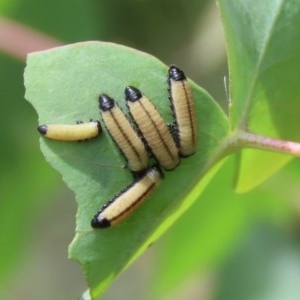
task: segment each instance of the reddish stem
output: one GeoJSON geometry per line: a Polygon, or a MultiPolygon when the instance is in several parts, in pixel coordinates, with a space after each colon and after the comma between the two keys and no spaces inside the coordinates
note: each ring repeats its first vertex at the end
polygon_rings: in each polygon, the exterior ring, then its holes
{"type": "Polygon", "coordinates": [[[252,133],[244,131],[240,131],[230,140],[229,144],[233,146],[246,147],[264,149],[284,153],[290,154],[296,156],[300,156],[300,143],[291,141],[277,139],[266,136],[259,135],[252,133]]]}
{"type": "Polygon", "coordinates": [[[25,60],[28,53],[47,49],[58,46],[62,44],[61,42],[55,39],[33,29],[24,25],[8,19],[0,17],[0,50],[16,58],[21,60],[25,60]]]}

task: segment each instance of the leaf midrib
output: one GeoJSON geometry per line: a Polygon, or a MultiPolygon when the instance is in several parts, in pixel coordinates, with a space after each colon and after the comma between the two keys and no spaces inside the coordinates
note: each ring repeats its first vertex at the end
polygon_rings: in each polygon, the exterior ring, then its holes
{"type": "Polygon", "coordinates": [[[247,122],[247,118],[251,109],[252,101],[255,89],[256,84],[257,85],[259,77],[262,74],[261,69],[262,64],[267,52],[268,46],[270,43],[271,37],[280,15],[280,12],[282,12],[282,8],[284,0],[282,0],[278,6],[278,7],[277,11],[275,15],[274,22],[271,23],[270,30],[266,31],[268,34],[261,52],[260,53],[256,66],[257,67],[253,69],[256,70],[253,77],[245,102],[244,110],[242,111],[242,115],[239,123],[236,128],[243,129],[247,129],[248,125],[247,122]]]}

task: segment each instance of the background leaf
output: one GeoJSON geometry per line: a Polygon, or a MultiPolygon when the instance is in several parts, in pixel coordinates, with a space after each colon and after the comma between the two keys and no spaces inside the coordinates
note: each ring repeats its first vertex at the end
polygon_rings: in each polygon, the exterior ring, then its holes
{"type": "MultiPolygon", "coordinates": [[[[242,0],[234,1],[227,1],[219,0],[218,2],[223,22],[225,32],[230,73],[230,96],[232,103],[230,117],[232,128],[242,127],[259,134],[295,141],[300,141],[300,134],[297,128],[299,118],[300,104],[298,100],[300,92],[299,80],[300,54],[300,10],[298,1],[294,0],[290,1],[283,0],[273,1],[246,1],[242,0]]],[[[239,160],[239,168],[236,185],[236,191],[246,191],[257,185],[284,165],[292,157],[254,150],[243,150],[239,160]]]]}
{"type": "MultiPolygon", "coordinates": [[[[191,277],[196,277],[196,283],[200,281],[199,277],[214,271],[231,253],[239,244],[240,239],[244,240],[255,220],[259,222],[263,219],[277,226],[284,223],[293,215],[291,206],[287,197],[282,202],[287,189],[282,186],[281,192],[275,193],[265,187],[269,184],[273,188],[281,181],[280,176],[273,178],[273,182],[260,187],[242,195],[234,192],[231,185],[234,162],[234,155],[226,159],[226,162],[210,182],[198,201],[185,213],[179,219],[166,234],[161,242],[161,249],[157,254],[158,258],[155,265],[154,281],[152,291],[148,299],[171,299],[191,277]]],[[[181,300],[184,296],[175,298],[181,300]]]]}
{"type": "Polygon", "coordinates": [[[29,117],[32,111],[24,101],[20,101],[23,97],[23,90],[22,77],[23,67],[18,63],[10,59],[5,59],[3,55],[0,55],[0,83],[7,82],[1,86],[0,93],[0,98],[2,102],[2,108],[0,111],[0,116],[1,122],[0,131],[3,141],[0,148],[0,162],[1,166],[0,181],[1,190],[0,213],[0,282],[6,282],[15,267],[19,265],[25,246],[28,241],[28,234],[32,229],[34,224],[33,219],[36,218],[46,203],[46,196],[53,188],[56,174],[50,169],[43,171],[44,160],[38,148],[38,144],[34,135],[30,134],[31,129],[35,127],[35,123],[33,119],[29,117]],[[15,126],[16,119],[18,126],[15,126]],[[14,122],[10,121],[14,118],[14,122]],[[43,172],[43,176],[39,175],[43,172]]]}
{"type": "MultiPolygon", "coordinates": [[[[99,295],[109,283],[128,263],[136,254],[141,252],[170,226],[179,215],[183,213],[198,197],[205,184],[207,184],[213,173],[199,183],[209,165],[216,161],[216,151],[228,132],[227,119],[222,111],[204,91],[193,85],[194,95],[198,117],[199,135],[201,147],[195,155],[182,161],[176,172],[166,172],[164,181],[157,191],[150,198],[129,220],[118,227],[103,231],[90,229],[90,220],[97,210],[122,188],[132,181],[130,172],[124,168],[124,161],[106,133],[98,139],[85,143],[65,143],[41,139],[41,145],[43,152],[50,164],[60,172],[67,184],[75,193],[79,205],[77,219],[77,234],[70,249],[70,256],[84,265],[85,272],[93,297],[99,295]],[[187,201],[181,203],[188,194],[187,201]]],[[[125,86],[130,85],[136,86],[149,96],[167,121],[171,121],[166,82],[167,67],[153,57],[131,49],[111,44],[90,42],[80,43],[30,55],[25,74],[26,98],[33,104],[39,115],[39,123],[73,123],[77,120],[99,119],[97,100],[99,93],[106,93],[119,101],[120,106],[124,108],[123,94],[125,86]]]]}
{"type": "Polygon", "coordinates": [[[282,229],[261,224],[251,230],[247,236],[240,244],[238,248],[228,261],[223,267],[220,273],[220,283],[215,300],[241,299],[250,300],[271,300],[282,299],[292,300],[300,298],[300,289],[299,285],[300,279],[300,270],[299,255],[300,251],[299,244],[299,239],[291,233],[287,233],[282,229]]]}

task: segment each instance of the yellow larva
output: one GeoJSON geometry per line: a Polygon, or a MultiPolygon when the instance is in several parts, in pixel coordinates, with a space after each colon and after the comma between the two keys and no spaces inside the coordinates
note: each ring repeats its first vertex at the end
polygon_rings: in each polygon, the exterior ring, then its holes
{"type": "Polygon", "coordinates": [[[143,176],[129,185],[106,204],[102,208],[94,217],[91,222],[91,226],[95,228],[106,228],[115,225],[119,223],[123,220],[148,198],[158,185],[162,179],[162,174],[158,167],[154,166],[149,169],[143,176]]]}
{"type": "Polygon", "coordinates": [[[126,117],[114,100],[105,94],[101,94],[99,97],[99,106],[103,121],[109,133],[124,156],[127,162],[129,169],[134,172],[140,172],[147,169],[149,157],[146,149],[144,144],[141,139],[135,131],[126,117]]]}
{"type": "Polygon", "coordinates": [[[195,111],[193,98],[189,83],[183,71],[174,65],[171,65],[169,69],[168,76],[169,91],[170,95],[171,104],[175,120],[176,136],[178,142],[179,152],[181,156],[188,156],[196,152],[197,144],[197,128],[195,111]]]}
{"type": "Polygon", "coordinates": [[[78,124],[71,125],[65,124],[50,124],[46,125],[46,124],[38,126],[38,131],[44,136],[50,139],[58,140],[63,141],[78,141],[90,139],[97,137],[101,132],[101,127],[99,121],[89,121],[91,122],[84,123],[78,122],[78,124]]]}
{"type": "Polygon", "coordinates": [[[128,85],[125,90],[125,97],[130,114],[135,122],[151,151],[161,166],[166,170],[171,170],[177,167],[180,162],[178,151],[178,149],[172,136],[168,128],[163,119],[150,100],[136,88],[128,85]]]}

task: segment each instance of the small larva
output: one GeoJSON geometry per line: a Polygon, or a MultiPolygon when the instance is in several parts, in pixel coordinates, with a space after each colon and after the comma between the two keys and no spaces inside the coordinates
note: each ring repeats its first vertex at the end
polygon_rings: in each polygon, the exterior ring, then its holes
{"type": "Polygon", "coordinates": [[[99,121],[92,121],[85,123],[79,122],[76,124],[71,125],[67,124],[44,124],[37,127],[38,131],[44,136],[50,139],[58,140],[63,141],[78,141],[90,139],[97,137],[101,132],[101,126],[99,121]]]}
{"type": "Polygon", "coordinates": [[[130,114],[140,131],[151,151],[161,166],[166,170],[171,170],[177,167],[180,162],[178,151],[178,149],[172,136],[168,128],[163,119],[150,100],[136,88],[128,85],[125,90],[125,97],[130,114]]]}
{"type": "Polygon", "coordinates": [[[158,185],[162,179],[163,175],[161,171],[157,166],[153,166],[141,177],[128,186],[113,198],[105,204],[102,208],[94,217],[91,222],[91,226],[94,228],[106,228],[115,225],[119,223],[123,220],[148,198],[158,185]]]}
{"type": "Polygon", "coordinates": [[[175,135],[179,149],[180,156],[188,156],[193,154],[196,152],[197,144],[197,128],[195,111],[193,98],[189,83],[183,71],[174,65],[169,66],[168,76],[169,94],[170,95],[171,105],[173,112],[175,120],[175,125],[176,135],[175,135]]]}
{"type": "Polygon", "coordinates": [[[131,125],[129,121],[124,114],[120,108],[115,102],[112,98],[105,94],[101,94],[99,97],[99,106],[103,121],[110,135],[113,139],[123,155],[127,161],[128,167],[132,172],[141,172],[145,170],[148,166],[149,156],[144,144],[141,139],[131,125]]]}

